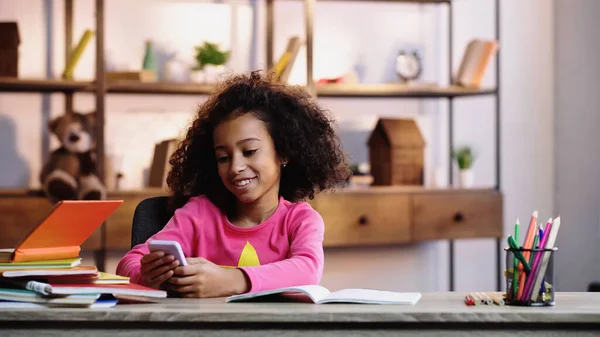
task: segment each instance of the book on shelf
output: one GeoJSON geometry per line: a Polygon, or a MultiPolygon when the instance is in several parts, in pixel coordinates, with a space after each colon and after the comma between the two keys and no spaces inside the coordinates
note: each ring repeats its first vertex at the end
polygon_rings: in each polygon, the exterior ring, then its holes
{"type": "Polygon", "coordinates": [[[142,69],[137,71],[109,71],[105,72],[105,78],[107,82],[116,81],[128,81],[148,83],[155,82],[157,81],[156,72],[151,70],[146,70],[142,69]]]}
{"type": "Polygon", "coordinates": [[[124,200],[64,200],[57,203],[47,217],[38,225],[14,248],[0,249],[0,262],[6,263],[29,262],[38,262],[42,261],[72,259],[79,258],[80,247],[103,222],[122,204],[124,200]]]}
{"type": "Polygon", "coordinates": [[[498,42],[495,40],[472,39],[467,45],[455,80],[456,84],[461,86],[479,88],[481,85],[486,71],[492,58],[496,53],[498,49],[498,42]]]}
{"type": "Polygon", "coordinates": [[[172,154],[176,151],[177,147],[181,140],[181,139],[174,138],[164,140],[159,143],[155,144],[153,157],[150,169],[150,173],[148,183],[148,187],[163,188],[167,188],[167,176],[171,166],[169,160],[172,154]]]}
{"type": "Polygon", "coordinates": [[[421,293],[403,292],[395,292],[371,289],[362,289],[358,288],[352,289],[345,289],[332,292],[320,285],[305,285],[303,286],[296,286],[235,295],[231,296],[226,299],[227,302],[238,302],[254,300],[267,301],[271,300],[278,301],[282,300],[301,301],[309,300],[315,304],[338,303],[373,304],[392,304],[413,305],[417,303],[421,297],[421,293]]]}
{"type": "Polygon", "coordinates": [[[288,43],[284,52],[273,69],[276,77],[280,83],[287,83],[292,69],[296,58],[302,45],[302,39],[298,36],[293,36],[289,38],[288,43]]]}
{"type": "Polygon", "coordinates": [[[73,79],[74,70],[85,50],[90,41],[95,34],[92,30],[86,29],[82,35],[78,43],[69,55],[66,61],[66,65],[63,73],[62,74],[62,79],[73,79]]]}

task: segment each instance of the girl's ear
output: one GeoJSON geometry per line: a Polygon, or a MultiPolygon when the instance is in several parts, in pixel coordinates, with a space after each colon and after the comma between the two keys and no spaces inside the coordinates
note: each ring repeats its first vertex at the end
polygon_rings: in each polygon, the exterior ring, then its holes
{"type": "Polygon", "coordinates": [[[281,165],[282,167],[286,167],[287,163],[288,165],[288,160],[287,158],[283,158],[279,161],[281,161],[281,165]]]}

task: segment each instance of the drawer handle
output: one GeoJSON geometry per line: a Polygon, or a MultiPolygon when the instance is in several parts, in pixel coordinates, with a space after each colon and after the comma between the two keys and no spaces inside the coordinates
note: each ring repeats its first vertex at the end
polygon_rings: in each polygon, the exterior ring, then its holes
{"type": "Polygon", "coordinates": [[[363,226],[368,224],[368,220],[367,216],[363,215],[359,217],[359,223],[362,227],[363,226]]]}
{"type": "Polygon", "coordinates": [[[464,219],[463,213],[459,212],[455,214],[454,219],[455,222],[462,222],[464,219]]]}

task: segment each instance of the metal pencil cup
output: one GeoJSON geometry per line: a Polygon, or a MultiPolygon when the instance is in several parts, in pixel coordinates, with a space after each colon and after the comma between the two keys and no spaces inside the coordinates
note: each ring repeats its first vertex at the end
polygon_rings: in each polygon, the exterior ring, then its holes
{"type": "Polygon", "coordinates": [[[505,304],[509,305],[524,306],[555,306],[554,258],[557,247],[546,249],[527,249],[521,248],[517,249],[509,248],[505,248],[506,254],[506,269],[505,273],[506,283],[506,293],[505,304]],[[524,265],[523,261],[527,262],[527,266],[524,265]],[[516,269],[517,273],[513,273],[516,269]]]}

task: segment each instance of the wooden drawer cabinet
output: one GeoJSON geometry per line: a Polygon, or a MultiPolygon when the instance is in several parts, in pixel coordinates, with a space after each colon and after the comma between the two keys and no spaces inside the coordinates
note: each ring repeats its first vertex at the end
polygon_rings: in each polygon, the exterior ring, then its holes
{"type": "Polygon", "coordinates": [[[502,237],[502,199],[501,194],[490,190],[468,191],[425,193],[415,193],[412,197],[412,203],[413,241],[422,241],[444,239],[475,238],[488,237],[502,237]]]}
{"type": "Polygon", "coordinates": [[[317,196],[311,204],[323,217],[325,224],[325,231],[324,246],[338,246],[369,245],[410,242],[409,196],[405,195],[394,194],[350,193],[342,192],[334,194],[324,194],[317,196]]]}
{"type": "MultiPolygon", "coordinates": [[[[325,222],[324,246],[329,247],[394,244],[449,239],[502,237],[502,194],[493,190],[434,190],[385,186],[351,190],[345,189],[330,193],[319,194],[310,204],[321,214],[325,222]]],[[[0,248],[12,248],[51,211],[52,206],[44,197],[22,193],[0,195],[0,248]]],[[[131,227],[134,210],[139,202],[148,197],[164,195],[164,191],[156,190],[145,191],[108,193],[110,199],[122,199],[126,201],[106,221],[104,243],[100,240],[102,228],[98,229],[82,246],[82,249],[130,249],[131,227]]]]}

